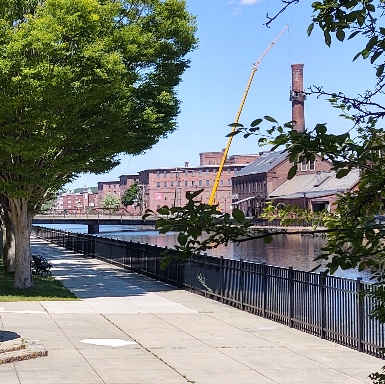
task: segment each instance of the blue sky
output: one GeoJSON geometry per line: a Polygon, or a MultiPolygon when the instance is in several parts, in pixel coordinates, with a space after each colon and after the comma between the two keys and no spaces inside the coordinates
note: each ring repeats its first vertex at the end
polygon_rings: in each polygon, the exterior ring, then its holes
{"type": "MultiPolygon", "coordinates": [[[[86,186],[96,186],[98,181],[117,180],[120,175],[136,173],[147,168],[181,166],[186,160],[192,165],[199,165],[199,152],[219,151],[227,145],[226,135],[230,129],[227,125],[234,121],[254,63],[287,23],[288,28],[261,62],[255,75],[240,120],[245,126],[258,117],[270,115],[282,123],[291,120],[291,103],[289,99],[291,80],[291,64],[303,63],[305,89],[313,85],[322,85],[325,91],[343,91],[352,96],[362,93],[375,83],[374,72],[367,61],[359,59],[352,63],[354,55],[363,48],[357,38],[343,43],[334,40],[330,48],[324,44],[322,33],[315,28],[311,36],[307,37],[307,28],[311,21],[311,1],[305,0],[288,8],[269,28],[263,25],[266,21],[266,13],[272,15],[281,8],[282,3],[278,0],[187,0],[188,10],[197,17],[199,48],[190,54],[191,66],[183,76],[183,81],[178,88],[178,96],[182,102],[177,131],[140,156],[122,156],[120,165],[107,174],[97,175],[82,175],[66,188],[73,188],[86,186]]],[[[347,122],[338,117],[339,112],[326,102],[313,96],[305,101],[305,124],[309,129],[317,123],[326,123],[332,133],[342,132],[348,128],[347,122]]],[[[268,148],[258,146],[257,139],[252,137],[244,139],[239,135],[233,139],[229,154],[244,154],[257,153],[268,148]]]]}

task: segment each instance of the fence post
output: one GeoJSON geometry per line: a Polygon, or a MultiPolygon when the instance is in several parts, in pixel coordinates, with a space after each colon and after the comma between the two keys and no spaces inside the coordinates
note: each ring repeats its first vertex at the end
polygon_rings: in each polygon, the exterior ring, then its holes
{"type": "Polygon", "coordinates": [[[364,351],[363,350],[363,344],[364,324],[364,305],[363,298],[361,294],[362,290],[363,290],[362,283],[362,278],[358,276],[356,283],[357,306],[357,320],[356,318],[357,326],[357,350],[360,352],[364,351]]]}
{"type": "MultiPolygon", "coordinates": [[[[207,254],[206,252],[203,256],[203,274],[205,280],[206,277],[206,258],[207,254]]],[[[204,287],[204,296],[206,299],[207,295],[207,289],[208,288],[204,287]]]]}
{"type": "Polygon", "coordinates": [[[142,268],[141,270],[140,255],[140,244],[139,242],[135,243],[137,244],[137,258],[138,270],[139,272],[143,272],[142,268]]]}
{"type": "Polygon", "coordinates": [[[288,313],[289,319],[289,327],[293,329],[294,311],[294,274],[293,267],[289,267],[288,270],[288,280],[289,308],[289,315],[288,313]]]}
{"type": "Polygon", "coordinates": [[[267,265],[265,261],[263,264],[262,262],[262,317],[265,318],[266,318],[267,298],[267,265]]]}
{"type": "Polygon", "coordinates": [[[192,276],[191,265],[191,261],[192,257],[191,257],[188,259],[189,263],[189,280],[190,292],[192,292],[192,276]]]}
{"type": "Polygon", "coordinates": [[[223,261],[223,256],[221,256],[220,259],[220,289],[221,303],[223,303],[223,284],[224,278],[223,261]]]}
{"type": "Polygon", "coordinates": [[[239,280],[240,298],[240,309],[243,310],[244,310],[244,270],[243,259],[240,259],[239,262],[239,280]]]}
{"type": "Polygon", "coordinates": [[[320,305],[320,337],[321,339],[325,339],[326,321],[326,301],[325,282],[325,278],[322,273],[320,274],[319,275],[319,285],[320,305]]]}
{"type": "Polygon", "coordinates": [[[177,287],[180,288],[181,288],[179,281],[179,261],[181,260],[177,259],[175,261],[176,267],[176,271],[177,287]]]}
{"type": "Polygon", "coordinates": [[[156,244],[155,247],[154,251],[155,255],[155,280],[158,280],[158,248],[156,244]]]}
{"type": "Polygon", "coordinates": [[[130,241],[129,244],[130,265],[130,270],[132,273],[133,269],[133,265],[132,252],[132,241],[130,241]]]}

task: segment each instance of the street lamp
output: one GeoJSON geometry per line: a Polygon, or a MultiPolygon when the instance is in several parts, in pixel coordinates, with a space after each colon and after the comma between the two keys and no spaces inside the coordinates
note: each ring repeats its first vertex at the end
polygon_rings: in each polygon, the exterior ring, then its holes
{"type": "MultiPolygon", "coordinates": [[[[303,205],[305,211],[307,207],[306,206],[306,192],[303,192],[303,205]]],[[[303,220],[303,228],[305,225],[305,220],[303,220]]]]}

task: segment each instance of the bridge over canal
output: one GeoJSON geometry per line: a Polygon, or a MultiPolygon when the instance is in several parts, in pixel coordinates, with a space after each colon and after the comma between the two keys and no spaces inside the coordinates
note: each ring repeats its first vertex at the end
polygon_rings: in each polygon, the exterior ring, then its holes
{"type": "Polygon", "coordinates": [[[88,234],[94,234],[99,233],[99,225],[144,225],[151,226],[155,225],[156,218],[155,217],[144,220],[139,216],[127,216],[119,215],[121,216],[107,215],[38,215],[34,217],[32,224],[36,225],[53,224],[57,225],[64,224],[77,224],[88,225],[88,234]]]}

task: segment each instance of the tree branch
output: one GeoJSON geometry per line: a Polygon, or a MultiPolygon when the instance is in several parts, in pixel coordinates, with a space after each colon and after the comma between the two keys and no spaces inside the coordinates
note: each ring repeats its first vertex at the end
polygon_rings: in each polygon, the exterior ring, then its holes
{"type": "Polygon", "coordinates": [[[263,24],[267,27],[270,27],[270,25],[274,20],[278,18],[278,16],[284,12],[291,4],[295,4],[299,3],[300,0],[280,0],[283,2],[281,3],[287,4],[271,18],[268,13],[265,17],[269,20],[263,24]]]}

